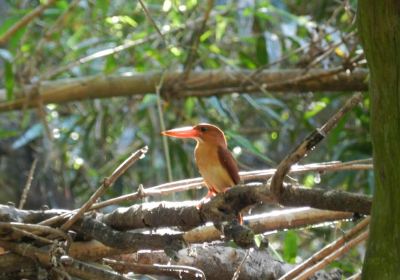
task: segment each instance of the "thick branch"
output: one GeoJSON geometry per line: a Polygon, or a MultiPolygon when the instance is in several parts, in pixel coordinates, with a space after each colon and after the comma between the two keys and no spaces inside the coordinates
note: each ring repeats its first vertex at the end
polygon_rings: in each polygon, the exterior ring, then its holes
{"type": "MultiPolygon", "coordinates": [[[[125,230],[137,228],[150,227],[172,226],[193,227],[198,226],[208,221],[219,222],[234,219],[239,212],[245,208],[260,203],[273,203],[273,195],[269,188],[262,184],[252,184],[252,186],[245,186],[235,187],[230,189],[224,193],[219,194],[210,201],[202,206],[199,211],[194,205],[178,205],[172,202],[163,202],[151,204],[145,208],[141,205],[136,205],[126,208],[120,208],[109,214],[103,216],[102,221],[114,228],[121,230],[125,230]],[[168,215],[169,219],[165,219],[168,215]]],[[[371,198],[368,196],[341,191],[318,189],[312,189],[297,187],[285,186],[281,196],[281,204],[285,206],[308,206],[320,209],[339,211],[344,211],[368,215],[371,208],[371,198]]]]}
{"type": "Polygon", "coordinates": [[[132,251],[135,251],[143,249],[148,249],[152,250],[169,248],[174,249],[182,249],[184,242],[181,234],[166,234],[162,235],[158,234],[147,234],[124,231],[123,232],[111,229],[110,227],[92,218],[84,218],[83,223],[79,226],[79,230],[85,234],[99,241],[108,246],[119,249],[128,249],[132,251]]]}
{"type": "MultiPolygon", "coordinates": [[[[353,217],[353,213],[303,208],[298,208],[296,209],[289,209],[279,210],[253,216],[246,216],[244,219],[244,224],[250,228],[255,234],[264,233],[270,231],[304,227],[325,222],[349,219],[353,217]]],[[[191,243],[198,243],[209,242],[221,239],[221,232],[211,225],[206,225],[191,230],[184,233],[183,237],[186,242],[191,243]]]]}
{"type": "MultiPolygon", "coordinates": [[[[215,279],[222,280],[227,279],[231,280],[234,273],[243,260],[248,250],[237,248],[218,246],[202,246],[192,246],[190,250],[184,249],[179,251],[177,255],[179,259],[174,264],[196,267],[204,271],[206,278],[211,280],[215,279]]],[[[254,250],[250,251],[240,270],[239,279],[277,279],[287,271],[291,267],[281,263],[269,255],[267,250],[254,250]]],[[[142,264],[163,263],[168,263],[170,259],[163,254],[140,252],[129,261],[142,264]]]]}
{"type": "MultiPolygon", "coordinates": [[[[264,71],[252,77],[253,72],[245,70],[239,71],[214,71],[192,72],[184,84],[179,83],[179,88],[175,88],[182,74],[181,72],[165,73],[162,92],[172,98],[181,98],[191,96],[203,96],[218,95],[235,92],[258,92],[262,90],[275,91],[291,91],[295,92],[312,91],[360,91],[367,90],[367,71],[362,69],[354,71],[350,74],[342,73],[330,75],[325,75],[330,70],[311,70],[307,72],[307,77],[312,75],[313,79],[299,79],[305,75],[303,70],[264,71]],[[291,79],[294,83],[287,83],[291,79]],[[260,86],[254,88],[255,84],[260,86]]],[[[9,102],[0,103],[0,111],[18,110],[22,108],[36,107],[40,103],[44,104],[53,103],[61,103],[98,98],[107,98],[121,96],[143,95],[156,92],[156,88],[163,76],[161,72],[117,76],[96,76],[43,82],[34,86],[28,85],[19,90],[15,90],[16,100],[9,102]]],[[[0,89],[0,100],[6,100],[6,90],[0,89]]]]}

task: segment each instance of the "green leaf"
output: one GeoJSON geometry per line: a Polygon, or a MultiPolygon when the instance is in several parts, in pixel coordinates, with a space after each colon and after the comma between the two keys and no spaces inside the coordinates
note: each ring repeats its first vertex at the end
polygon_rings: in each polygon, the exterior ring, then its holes
{"type": "Polygon", "coordinates": [[[258,65],[264,65],[268,64],[268,57],[266,45],[266,41],[264,37],[265,36],[258,36],[256,43],[256,53],[258,65]]]}
{"type": "Polygon", "coordinates": [[[193,111],[195,107],[195,98],[191,97],[190,97],[186,99],[184,105],[185,116],[188,118],[191,118],[193,113],[193,111]]]}
{"type": "Polygon", "coordinates": [[[11,63],[7,61],[4,64],[5,67],[4,72],[4,82],[6,90],[6,95],[7,101],[13,100],[14,98],[14,87],[15,83],[13,71],[12,67],[12,63],[11,63]]]}
{"type": "Polygon", "coordinates": [[[296,232],[294,231],[287,231],[285,236],[284,243],[283,254],[285,261],[289,262],[290,263],[295,263],[297,255],[298,249],[298,236],[296,232]]]}
{"type": "Polygon", "coordinates": [[[215,33],[216,41],[219,42],[223,37],[225,33],[227,25],[228,25],[228,21],[226,17],[218,16],[216,18],[216,26],[215,33]]]}
{"type": "Polygon", "coordinates": [[[105,74],[109,74],[113,72],[114,72],[117,67],[117,62],[114,56],[112,55],[108,56],[107,56],[104,67],[104,72],[105,74]]]}
{"type": "Polygon", "coordinates": [[[311,106],[310,104],[310,109],[304,114],[304,118],[307,119],[309,119],[317,114],[321,111],[326,107],[327,103],[322,101],[318,101],[316,102],[312,102],[311,106]]]}

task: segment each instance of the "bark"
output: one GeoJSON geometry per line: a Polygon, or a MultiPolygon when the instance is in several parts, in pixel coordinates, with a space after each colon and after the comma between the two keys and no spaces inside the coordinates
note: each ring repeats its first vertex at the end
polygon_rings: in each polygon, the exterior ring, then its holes
{"type": "MultiPolygon", "coordinates": [[[[220,246],[206,246],[200,245],[198,246],[193,246],[189,249],[183,249],[178,252],[178,260],[172,263],[176,264],[195,267],[201,269],[209,280],[217,279],[219,280],[232,279],[234,273],[238,270],[239,279],[277,279],[292,267],[275,260],[269,254],[267,249],[256,249],[248,251],[244,249],[220,246]],[[239,267],[243,260],[243,264],[239,267]]],[[[169,262],[169,258],[162,253],[158,255],[154,253],[139,252],[132,261],[134,260],[142,264],[161,263],[165,263],[169,262]]]]}
{"type": "Polygon", "coordinates": [[[400,258],[400,189],[398,185],[400,181],[400,170],[399,166],[400,158],[400,53],[400,3],[395,0],[376,1],[372,0],[358,1],[358,24],[364,50],[370,71],[371,119],[371,132],[373,149],[375,182],[375,190],[371,220],[370,233],[363,270],[363,279],[398,279],[400,274],[399,262],[400,258]]]}
{"type": "MultiPolygon", "coordinates": [[[[163,79],[162,95],[167,98],[183,98],[191,96],[203,97],[207,96],[234,93],[269,91],[299,92],[312,91],[358,91],[367,89],[367,71],[360,69],[349,74],[342,72],[342,69],[326,70],[311,70],[307,71],[294,69],[293,70],[263,71],[257,74],[253,72],[244,70],[240,71],[214,71],[192,72],[187,80],[183,82],[181,76],[182,72],[175,72],[167,73],[164,77],[161,72],[116,76],[106,76],[102,75],[89,77],[67,79],[56,81],[44,81],[36,85],[27,85],[20,89],[14,91],[16,97],[14,101],[0,103],[0,112],[35,107],[39,105],[51,103],[62,103],[87,99],[142,95],[156,92],[156,88],[163,79]]],[[[6,101],[6,90],[0,89],[0,100],[6,101]]]]}

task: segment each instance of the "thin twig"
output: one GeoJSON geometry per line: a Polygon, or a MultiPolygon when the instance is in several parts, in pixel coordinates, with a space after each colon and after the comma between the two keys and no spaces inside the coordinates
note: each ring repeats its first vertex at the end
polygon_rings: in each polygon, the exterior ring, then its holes
{"type": "MultiPolygon", "coordinates": [[[[161,131],[162,131],[166,130],[164,120],[164,116],[161,101],[162,103],[160,92],[163,85],[165,75],[163,74],[158,85],[156,87],[157,104],[157,108],[159,119],[161,131]]],[[[168,181],[173,181],[172,171],[170,154],[169,153],[168,139],[166,137],[162,137],[165,158],[166,160],[167,171],[168,177],[168,181]]]]}
{"type": "Polygon", "coordinates": [[[154,28],[155,28],[158,34],[162,39],[164,42],[165,44],[166,42],[165,38],[164,36],[158,27],[154,20],[150,14],[150,13],[146,6],[143,2],[142,0],[139,0],[139,4],[140,4],[146,16],[146,17],[154,28]]]}
{"type": "MultiPolygon", "coordinates": [[[[367,217],[340,238],[325,247],[287,273],[278,280],[287,280],[292,279],[310,267],[320,262],[325,258],[343,246],[347,242],[353,239],[363,231],[368,226],[370,221],[370,217],[367,217]]],[[[306,278],[300,278],[303,279],[308,279],[306,278]]]]}
{"type": "Polygon", "coordinates": [[[29,171],[26,183],[22,193],[18,208],[21,209],[22,209],[25,203],[32,183],[34,172],[35,171],[38,160],[38,158],[35,158],[33,162],[29,171]]]}
{"type": "Polygon", "coordinates": [[[361,272],[359,272],[355,274],[348,278],[346,279],[349,280],[361,280],[361,272]]]}
{"type": "Polygon", "coordinates": [[[8,29],[4,35],[0,37],[0,45],[6,44],[8,40],[19,30],[28,24],[37,17],[41,15],[46,8],[53,4],[56,0],[48,0],[46,4],[43,4],[37,7],[29,13],[27,14],[17,22],[10,28],[8,29]]]}
{"type": "Polygon", "coordinates": [[[235,271],[233,276],[232,279],[233,280],[237,280],[239,278],[241,270],[244,264],[250,253],[251,248],[250,248],[246,250],[246,253],[241,262],[235,271]]]}
{"type": "Polygon", "coordinates": [[[348,252],[349,250],[368,238],[368,230],[366,230],[356,237],[352,239],[342,247],[313,266],[309,268],[294,278],[290,278],[290,279],[295,280],[299,280],[308,279],[317,272],[317,271],[322,269],[339,257],[348,252]]]}
{"type": "Polygon", "coordinates": [[[285,177],[291,169],[292,165],[296,163],[300,160],[309,152],[314,149],[317,144],[323,140],[330,131],[339,121],[345,114],[356,106],[362,99],[362,93],[356,93],[344,104],[342,108],[331,117],[321,128],[314,131],[299,145],[287,156],[284,158],[278,166],[276,171],[272,178],[271,185],[271,189],[277,200],[279,202],[280,197],[283,190],[283,182],[285,177]]]}
{"type": "Polygon", "coordinates": [[[46,234],[51,234],[55,236],[58,236],[70,242],[71,243],[72,241],[69,235],[68,235],[64,232],[58,229],[47,226],[35,224],[22,223],[14,222],[7,223],[5,222],[0,222],[0,228],[10,228],[23,230],[27,232],[33,233],[46,234]]]}
{"type": "Polygon", "coordinates": [[[111,175],[110,177],[106,178],[99,188],[97,190],[81,208],[65,223],[63,225],[61,228],[64,231],[70,228],[78,219],[82,217],[84,213],[88,211],[98,198],[103,195],[106,190],[113,185],[116,180],[132,165],[136,162],[146,154],[148,150],[147,145],[145,147],[135,152],[119,166],[117,168],[111,175]]]}
{"type": "Polygon", "coordinates": [[[41,242],[45,244],[53,244],[54,242],[55,241],[44,237],[42,237],[40,236],[25,230],[14,227],[11,227],[11,228],[14,232],[19,234],[20,238],[22,236],[28,237],[41,242]]]}

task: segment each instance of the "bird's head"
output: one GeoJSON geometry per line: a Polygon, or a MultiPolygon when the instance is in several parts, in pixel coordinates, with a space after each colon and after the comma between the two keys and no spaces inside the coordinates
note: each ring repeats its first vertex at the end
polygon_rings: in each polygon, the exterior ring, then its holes
{"type": "Polygon", "coordinates": [[[185,127],[168,130],[161,133],[167,136],[179,138],[189,138],[194,139],[200,144],[205,143],[209,144],[222,145],[226,146],[226,140],[223,131],[217,127],[217,126],[205,123],[201,123],[197,125],[192,127],[185,127]]]}

